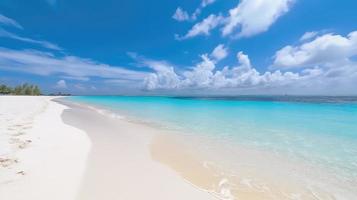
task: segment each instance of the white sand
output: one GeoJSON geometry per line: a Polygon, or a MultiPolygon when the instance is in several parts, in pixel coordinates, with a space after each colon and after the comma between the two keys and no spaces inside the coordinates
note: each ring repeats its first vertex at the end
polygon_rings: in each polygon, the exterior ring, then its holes
{"type": "Polygon", "coordinates": [[[144,125],[135,124],[116,118],[111,118],[87,109],[76,108],[65,110],[66,106],[53,102],[50,97],[15,97],[1,96],[0,101],[0,156],[2,160],[0,164],[0,199],[13,200],[58,200],[66,200],[77,199],[84,200],[95,199],[106,200],[121,199],[125,200],[138,199],[172,200],[179,199],[216,199],[207,192],[198,189],[182,179],[177,173],[165,166],[151,159],[149,145],[154,135],[161,131],[144,125]]]}
{"type": "Polygon", "coordinates": [[[1,143],[0,158],[7,159],[17,160],[17,162],[10,162],[8,166],[4,166],[0,167],[0,199],[13,200],[26,200],[56,199],[60,200],[69,199],[75,199],[85,167],[87,156],[90,149],[90,141],[85,132],[65,124],[61,121],[61,113],[67,107],[50,101],[52,97],[24,97],[0,96],[0,122],[1,126],[0,139],[1,143]]]}

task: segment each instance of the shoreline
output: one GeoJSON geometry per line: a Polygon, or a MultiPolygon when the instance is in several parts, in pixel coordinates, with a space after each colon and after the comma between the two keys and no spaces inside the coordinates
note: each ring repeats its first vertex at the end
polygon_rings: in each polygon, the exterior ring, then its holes
{"type": "MultiPolygon", "coordinates": [[[[65,117],[62,117],[66,123],[86,131],[88,134],[88,125],[78,125],[72,123],[81,119],[87,119],[91,112],[96,115],[95,120],[91,119],[92,122],[102,118],[106,121],[110,120],[125,126],[129,125],[131,127],[124,131],[137,138],[136,140],[145,138],[146,153],[149,153],[150,159],[167,167],[187,183],[191,186],[207,193],[218,199],[230,200],[239,199],[259,200],[264,199],[277,199],[282,200],[292,197],[283,193],[288,191],[292,194],[301,192],[298,185],[285,181],[286,185],[283,186],[277,182],[285,180],[284,178],[270,177],[270,174],[265,174],[250,168],[242,168],[243,172],[238,175],[229,173],[228,168],[223,168],[216,163],[206,162],[207,157],[194,149],[192,145],[199,144],[203,138],[189,137],[181,135],[176,131],[171,130],[150,124],[143,123],[139,120],[130,121],[124,116],[116,115],[106,108],[97,107],[90,104],[67,101],[65,100],[61,102],[75,110],[81,110],[87,113],[80,116],[76,119],[70,119],[66,122],[65,117]],[[142,134],[134,136],[136,133],[131,132],[131,129],[139,129],[142,134]],[[273,188],[267,188],[262,181],[267,181],[273,188]],[[190,142],[186,143],[186,141],[191,141],[196,139],[200,141],[190,142]]],[[[243,161],[254,165],[257,160],[262,161],[267,161],[270,159],[265,159],[263,155],[274,160],[274,165],[285,165],[282,160],[263,152],[250,150],[243,147],[239,149],[238,155],[244,157],[243,161]],[[255,157],[259,157],[256,161],[255,157]]],[[[106,125],[115,130],[121,130],[116,124],[106,125]]],[[[314,199],[313,195],[304,193],[304,199],[314,199]]],[[[112,134],[119,139],[122,138],[116,133],[112,134]]],[[[98,138],[93,138],[92,141],[98,141],[98,138]]]]}
{"type": "MultiPolygon", "coordinates": [[[[195,151],[189,148],[185,149],[184,147],[175,136],[177,136],[178,132],[177,130],[172,130],[157,124],[152,124],[142,120],[124,116],[114,113],[107,108],[84,103],[73,102],[65,99],[54,100],[69,107],[75,112],[70,113],[67,109],[62,115],[63,121],[70,125],[81,129],[88,133],[93,132],[93,127],[91,128],[83,123],[77,123],[82,119],[90,117],[97,118],[88,120],[97,122],[100,118],[107,122],[110,121],[117,123],[117,124],[106,125],[106,126],[95,124],[95,126],[106,127],[110,126],[114,130],[120,130],[125,127],[124,135],[129,136],[128,134],[135,137],[136,141],[144,139],[146,148],[145,151],[146,156],[149,156],[151,161],[164,166],[180,177],[184,182],[198,190],[209,194],[216,199],[234,199],[231,195],[229,189],[225,187],[226,184],[220,185],[216,187],[211,187],[212,183],[219,183],[225,180],[220,176],[216,176],[217,172],[214,172],[205,165],[199,155],[197,155],[195,151]],[[76,120],[72,118],[73,114],[78,114],[83,116],[77,116],[76,120]],[[131,132],[135,129],[140,130],[139,134],[131,132]],[[119,123],[122,127],[118,127],[119,123]]],[[[118,135],[118,133],[110,133],[112,139],[117,138],[119,141],[123,136],[118,135]]],[[[93,138],[93,141],[98,141],[98,138],[93,138]]],[[[111,131],[104,131],[107,133],[111,131]]]]}
{"type": "MultiPolygon", "coordinates": [[[[214,144],[216,149],[205,152],[198,152],[195,145],[204,145],[202,138],[198,137],[188,137],[168,128],[157,126],[151,124],[143,123],[139,120],[132,121],[124,116],[119,116],[118,120],[137,126],[153,130],[156,134],[152,137],[149,145],[151,158],[171,169],[187,182],[194,187],[207,192],[220,199],[247,199],[251,200],[260,199],[314,199],[318,198],[329,199],[334,199],[334,196],[341,197],[353,197],[353,184],[336,187],[330,187],[339,183],[337,180],[329,179],[334,176],[324,169],[313,166],[308,163],[297,161],[280,155],[278,156],[273,153],[238,145],[231,151],[228,149],[221,150],[214,152],[222,143],[208,139],[206,145],[211,148],[214,144]],[[231,173],[230,168],[221,164],[222,159],[217,157],[207,156],[210,153],[217,154],[214,156],[225,156],[233,153],[238,159],[230,157],[225,158],[232,159],[238,164],[235,173],[231,173]],[[345,187],[346,191],[340,191],[341,187],[345,187]]],[[[90,107],[91,110],[109,118],[117,118],[116,112],[90,104],[80,103],[85,107],[90,107]]]]}
{"type": "MultiPolygon", "coordinates": [[[[227,200],[240,199],[254,200],[263,199],[335,199],[348,199],[353,196],[353,182],[332,188],[338,183],[333,180],[328,171],[298,162],[267,152],[238,145],[233,149],[221,148],[225,143],[191,135],[181,135],[176,131],[137,121],[133,121],[108,110],[88,104],[69,101],[61,98],[45,97],[5,97],[0,100],[6,107],[1,107],[0,124],[0,128],[8,128],[9,137],[5,141],[10,142],[10,137],[19,137],[20,141],[32,140],[21,149],[22,143],[15,143],[16,151],[10,150],[6,157],[13,158],[9,166],[0,166],[0,199],[14,200],[21,199],[62,199],[84,200],[97,199],[221,199],[227,200]],[[234,170],[223,164],[224,158],[235,162],[234,170]],[[13,130],[23,133],[18,136],[10,135],[13,130]],[[16,121],[12,127],[8,118],[16,121]],[[207,147],[204,151],[198,147],[207,147]]],[[[0,159],[4,157],[4,152],[0,145],[0,159]]],[[[0,143],[4,142],[4,135],[0,135],[0,143]]],[[[15,145],[9,142],[10,147],[15,145]]]]}
{"type": "MultiPolygon", "coordinates": [[[[7,117],[17,122],[17,127],[21,127],[27,124],[16,115],[20,113],[27,115],[23,118],[31,118],[30,126],[20,136],[32,141],[25,147],[7,151],[0,149],[1,164],[0,169],[0,199],[15,200],[42,200],[53,199],[58,200],[118,199],[202,199],[213,200],[218,198],[194,186],[180,177],[175,171],[151,158],[149,147],[152,138],[159,130],[143,125],[135,124],[100,114],[91,110],[72,105],[67,105],[58,102],[59,98],[55,97],[17,97],[9,96],[0,98],[1,106],[2,115],[0,117],[2,127],[6,129],[9,124],[4,113],[12,114],[7,117]],[[16,162],[4,164],[3,160],[11,157],[15,158],[16,162]],[[37,103],[41,109],[36,108],[37,103]]],[[[0,137],[0,142],[9,143],[11,135],[6,132],[3,136],[10,135],[6,138],[0,137]]]]}
{"type": "Polygon", "coordinates": [[[211,194],[197,187],[186,181],[175,171],[159,162],[154,161],[151,156],[150,149],[150,144],[155,136],[163,133],[163,131],[143,124],[132,123],[117,117],[109,117],[90,109],[85,106],[72,105],[62,101],[65,104],[71,108],[62,112],[62,119],[65,123],[85,131],[91,140],[93,145],[88,157],[87,167],[77,199],[182,199],[218,199],[211,194]],[[90,125],[87,121],[91,121],[90,125]],[[106,184],[98,184],[98,182],[106,184]]]}

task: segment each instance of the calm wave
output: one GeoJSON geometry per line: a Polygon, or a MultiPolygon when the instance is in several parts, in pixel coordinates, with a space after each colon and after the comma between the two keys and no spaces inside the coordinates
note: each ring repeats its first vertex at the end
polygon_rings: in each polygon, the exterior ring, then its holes
{"type": "MultiPolygon", "coordinates": [[[[131,97],[109,96],[88,96],[84,97],[70,97],[71,100],[98,106],[129,117],[179,130],[183,133],[213,139],[224,145],[216,145],[206,144],[201,146],[201,150],[219,155],[218,157],[222,157],[222,161],[234,168],[242,170],[239,165],[243,161],[235,157],[234,150],[235,146],[245,147],[278,155],[293,163],[303,163],[303,167],[299,175],[301,180],[307,181],[315,187],[320,187],[333,193],[331,199],[344,199],[336,197],[340,194],[357,195],[357,191],[349,188],[357,187],[357,97],[331,97],[325,96],[317,97],[305,96],[249,96],[227,97],[131,97]],[[324,170],[323,175],[318,170],[310,175],[307,171],[313,171],[315,167],[324,170]],[[334,189],[327,188],[334,185],[334,189]]],[[[291,166],[286,169],[286,176],[296,177],[296,169],[291,166]]],[[[256,162],[250,163],[253,168],[260,169],[262,163],[256,162]]],[[[272,170],[270,171],[281,172],[285,169],[272,170]]]]}

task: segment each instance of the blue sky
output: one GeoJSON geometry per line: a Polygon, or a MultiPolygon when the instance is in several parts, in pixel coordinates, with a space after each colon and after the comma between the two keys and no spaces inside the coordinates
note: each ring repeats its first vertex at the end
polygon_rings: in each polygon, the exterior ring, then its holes
{"type": "Polygon", "coordinates": [[[12,85],[28,82],[40,85],[44,92],[69,92],[75,94],[310,94],[344,95],[349,94],[357,94],[355,87],[357,83],[357,35],[356,30],[357,12],[357,2],[350,0],[335,1],[331,0],[189,0],[182,1],[104,0],[99,1],[61,0],[1,0],[0,5],[0,82],[12,85]]]}

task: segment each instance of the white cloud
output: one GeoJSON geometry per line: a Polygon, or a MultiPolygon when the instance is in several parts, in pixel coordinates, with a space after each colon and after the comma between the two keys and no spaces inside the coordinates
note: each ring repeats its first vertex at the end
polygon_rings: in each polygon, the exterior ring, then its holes
{"type": "Polygon", "coordinates": [[[321,36],[315,38],[314,40],[303,43],[296,46],[292,46],[290,45],[286,46],[277,52],[274,57],[274,66],[281,67],[291,68],[292,67],[310,67],[312,66],[329,67],[329,66],[334,67],[342,66],[350,62],[350,58],[357,55],[357,31],[349,33],[346,37],[340,35],[332,34],[325,34],[321,36]]]}
{"type": "Polygon", "coordinates": [[[178,85],[179,81],[180,81],[179,78],[175,72],[173,66],[169,63],[165,61],[159,61],[138,57],[137,56],[132,58],[136,59],[139,63],[139,64],[145,67],[149,67],[157,73],[152,73],[144,79],[144,84],[147,89],[156,89],[156,86],[161,85],[165,85],[165,87],[174,88],[178,85]]]}
{"type": "Polygon", "coordinates": [[[91,79],[88,77],[74,76],[61,76],[61,78],[66,79],[80,81],[88,81],[91,79]]]}
{"type": "MultiPolygon", "coordinates": [[[[233,67],[225,67],[221,70],[217,70],[215,62],[212,60],[205,54],[201,56],[202,61],[190,69],[177,74],[172,66],[161,66],[159,70],[154,70],[155,72],[145,79],[145,85],[148,90],[161,89],[211,89],[234,88],[248,88],[272,86],[279,86],[286,85],[298,80],[301,80],[312,75],[313,74],[306,71],[304,75],[291,72],[282,72],[278,70],[273,72],[266,72],[262,74],[252,67],[248,56],[240,52],[236,55],[240,65],[233,67]],[[162,73],[166,71],[170,71],[170,73],[162,73]],[[162,70],[162,68],[166,68],[166,70],[162,70]]],[[[152,69],[156,69],[154,66],[152,69]]]]}
{"type": "Polygon", "coordinates": [[[219,44],[212,52],[210,55],[212,57],[217,61],[219,61],[223,59],[228,55],[228,51],[227,48],[225,48],[223,44],[219,44]]]}
{"type": "MultiPolygon", "coordinates": [[[[42,40],[37,40],[25,37],[20,36],[16,34],[9,32],[4,29],[0,27],[0,37],[5,37],[24,42],[40,45],[45,48],[51,49],[54,50],[62,50],[59,46],[50,42],[42,40]]],[[[0,25],[5,25],[15,27],[21,29],[23,29],[23,27],[18,23],[16,21],[5,16],[0,14],[0,25]]]]}
{"type": "Polygon", "coordinates": [[[191,28],[186,35],[178,39],[185,39],[194,37],[200,35],[209,35],[211,30],[215,28],[220,24],[222,23],[222,21],[223,17],[220,15],[217,16],[213,14],[210,15],[202,21],[196,24],[191,28]]]}
{"type": "Polygon", "coordinates": [[[19,23],[12,19],[5,16],[1,14],[0,15],[0,24],[10,26],[21,29],[23,29],[23,28],[19,23]]]}
{"type": "Polygon", "coordinates": [[[203,8],[209,5],[214,3],[216,0],[202,0],[201,3],[201,7],[203,8]]]}
{"type": "Polygon", "coordinates": [[[59,46],[50,42],[41,40],[37,40],[29,38],[19,36],[13,33],[11,33],[1,28],[0,29],[0,37],[5,37],[17,40],[24,42],[26,42],[43,46],[45,48],[54,50],[58,50],[59,51],[63,49],[59,47],[59,46]]]}
{"type": "Polygon", "coordinates": [[[194,20],[198,19],[197,18],[201,13],[204,8],[211,4],[212,4],[217,0],[202,0],[200,6],[197,8],[196,9],[192,15],[191,14],[191,19],[194,20]]]}
{"type": "Polygon", "coordinates": [[[64,80],[60,80],[56,83],[55,88],[62,89],[66,89],[67,87],[66,81],[64,80]]]}
{"type": "MultiPolygon", "coordinates": [[[[145,88],[149,90],[182,91],[195,91],[200,93],[229,91],[231,92],[254,91],[258,94],[325,94],[334,95],[339,94],[343,95],[356,94],[355,85],[357,85],[357,63],[351,60],[342,62],[338,59],[331,62],[328,57],[324,62],[313,59],[319,63],[324,63],[321,65],[310,65],[298,71],[274,70],[269,70],[264,72],[260,72],[252,66],[249,57],[242,52],[237,52],[238,65],[232,67],[228,66],[221,67],[217,66],[217,62],[212,54],[209,56],[205,54],[201,56],[202,61],[192,67],[188,67],[184,70],[176,70],[173,65],[163,61],[154,61],[146,62],[146,65],[155,71],[143,81],[145,88]]],[[[347,51],[343,51],[349,55],[355,56],[355,53],[348,53],[357,49],[349,47],[347,51]]],[[[356,34],[353,32],[348,35],[348,41],[353,41],[356,34]]],[[[329,44],[324,40],[327,48],[329,44]]],[[[323,46],[317,49],[324,50],[323,46]]],[[[320,54],[319,59],[322,59],[320,54]]],[[[343,56],[340,58],[347,58],[343,56]]]]}
{"type": "Polygon", "coordinates": [[[207,55],[201,55],[202,61],[195,66],[192,70],[185,71],[183,74],[182,82],[181,80],[179,87],[183,87],[185,88],[190,87],[203,88],[210,87],[213,74],[213,71],[216,67],[213,61],[209,59],[207,55]]]}
{"type": "Polygon", "coordinates": [[[195,21],[197,18],[201,13],[203,9],[209,5],[214,3],[217,0],[202,0],[200,6],[197,8],[195,10],[192,14],[193,15],[189,15],[187,11],[184,10],[180,7],[177,8],[173,16],[172,15],[173,19],[174,19],[178,21],[195,21]]]}
{"type": "Polygon", "coordinates": [[[268,30],[268,29],[277,19],[288,11],[293,1],[294,0],[242,0],[237,6],[229,11],[229,15],[226,19],[226,22],[221,33],[225,36],[234,33],[239,28],[238,37],[247,37],[255,35],[268,30]]]}
{"type": "Polygon", "coordinates": [[[265,72],[264,74],[260,74],[256,69],[252,67],[248,56],[240,52],[237,55],[237,57],[239,64],[238,66],[230,67],[225,67],[221,70],[213,70],[216,68],[212,62],[206,58],[203,57],[202,63],[198,64],[193,71],[194,76],[186,76],[186,82],[191,82],[191,83],[204,77],[205,81],[200,80],[200,81],[191,86],[202,88],[250,88],[258,86],[263,86],[275,84],[286,84],[287,82],[301,78],[298,74],[290,73],[292,72],[281,73],[280,71],[270,72],[265,72]],[[201,66],[206,65],[212,67],[207,67],[202,70],[201,66]],[[206,71],[204,74],[202,71],[206,71]]]}
{"type": "Polygon", "coordinates": [[[309,39],[300,41],[301,43],[295,46],[289,45],[276,52],[273,67],[279,67],[283,69],[298,68],[302,68],[302,74],[308,73],[314,76],[314,78],[307,81],[303,84],[311,86],[306,89],[313,89],[317,92],[325,91],[325,94],[356,94],[355,86],[357,85],[357,63],[355,59],[357,55],[357,31],[350,33],[346,36],[328,33],[317,37],[316,36],[309,39]]]}
{"type": "Polygon", "coordinates": [[[188,13],[182,9],[183,8],[178,7],[175,12],[173,16],[171,17],[174,19],[178,21],[186,21],[190,20],[190,17],[188,13]]]}
{"type": "Polygon", "coordinates": [[[305,35],[301,36],[300,40],[301,42],[309,40],[315,38],[318,34],[318,32],[313,31],[311,32],[307,32],[303,34],[305,35]]]}
{"type": "MultiPolygon", "coordinates": [[[[239,4],[234,8],[229,11],[229,16],[223,18],[221,15],[217,16],[212,14],[207,18],[193,26],[183,39],[191,38],[202,34],[209,35],[210,31],[215,28],[222,26],[222,36],[234,35],[240,37],[248,37],[256,35],[263,32],[267,31],[274,22],[276,22],[279,17],[288,12],[291,6],[295,0],[241,0],[239,4]]],[[[200,12],[200,8],[198,11],[200,12]]]]}
{"type": "Polygon", "coordinates": [[[73,56],[57,57],[51,53],[31,50],[13,50],[5,48],[0,48],[0,69],[10,71],[14,71],[44,76],[53,75],[61,77],[69,77],[72,79],[78,78],[76,79],[95,77],[105,79],[120,79],[129,80],[136,83],[142,81],[149,73],[130,70],[117,66],[112,66],[96,62],[92,60],[73,56]]]}

